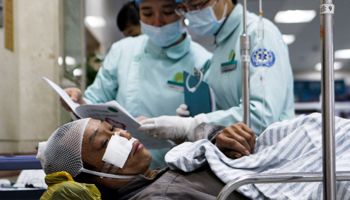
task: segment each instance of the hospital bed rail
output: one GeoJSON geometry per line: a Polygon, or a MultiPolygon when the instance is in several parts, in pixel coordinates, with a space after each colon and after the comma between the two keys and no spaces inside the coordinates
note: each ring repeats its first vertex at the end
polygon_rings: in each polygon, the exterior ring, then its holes
{"type": "MultiPolygon", "coordinates": [[[[237,178],[226,185],[220,192],[217,199],[226,199],[229,194],[242,185],[252,183],[263,183],[296,182],[308,182],[323,181],[323,197],[327,200],[336,200],[336,180],[349,180],[349,172],[337,172],[338,176],[336,176],[335,167],[335,148],[334,144],[335,138],[334,95],[334,60],[333,37],[333,23],[334,7],[333,0],[320,0],[320,20],[321,24],[320,28],[321,46],[321,65],[322,63],[321,78],[322,116],[322,125],[323,173],[305,173],[273,174],[248,175],[237,178]]],[[[243,0],[243,14],[246,13],[246,0],[243,0]]],[[[243,102],[245,109],[249,104],[249,99],[243,102]]],[[[245,14],[243,16],[243,21],[247,20],[245,14]]],[[[243,76],[244,80],[247,77],[243,76]]]]}
{"type": "Polygon", "coordinates": [[[7,170],[13,170],[32,169],[42,169],[42,167],[39,160],[37,160],[35,155],[22,155],[20,156],[0,156],[0,171],[7,170]]]}
{"type": "MultiPolygon", "coordinates": [[[[233,180],[229,183],[225,185],[225,186],[218,195],[217,200],[225,200],[230,194],[241,186],[249,184],[276,183],[280,183],[303,182],[323,182],[323,172],[315,173],[310,173],[306,172],[304,173],[285,173],[265,174],[261,174],[245,175],[237,178],[233,180]]],[[[336,172],[336,181],[350,181],[350,172],[338,171],[340,172],[336,172]]]]}

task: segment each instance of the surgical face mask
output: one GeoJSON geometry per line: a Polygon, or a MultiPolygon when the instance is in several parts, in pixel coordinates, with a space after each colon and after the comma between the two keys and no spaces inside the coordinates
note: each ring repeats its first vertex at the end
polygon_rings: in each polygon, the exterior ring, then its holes
{"type": "Polygon", "coordinates": [[[103,166],[102,172],[97,172],[86,169],[83,168],[82,171],[86,173],[93,174],[102,177],[112,178],[125,179],[135,178],[137,176],[129,175],[115,175],[116,171],[120,168],[123,168],[131,151],[132,151],[133,145],[133,143],[138,139],[132,138],[129,141],[127,138],[119,136],[120,132],[124,132],[126,131],[117,132],[111,137],[107,147],[104,155],[102,159],[105,163],[104,168],[103,166]],[[111,170],[109,171],[111,165],[113,166],[111,170]]]}
{"type": "Polygon", "coordinates": [[[227,3],[225,4],[225,8],[224,13],[221,19],[218,21],[213,10],[213,6],[216,4],[216,0],[213,5],[209,7],[207,7],[199,11],[192,11],[184,13],[185,17],[189,20],[189,25],[193,30],[195,33],[202,36],[207,35],[213,35],[218,32],[218,31],[226,18],[225,16],[227,8],[227,3]]]}
{"type": "Polygon", "coordinates": [[[147,35],[152,42],[161,47],[166,47],[171,45],[178,41],[181,37],[183,33],[183,30],[182,19],[175,22],[161,27],[157,27],[149,25],[146,24],[141,21],[140,20],[142,33],[147,35]]]}

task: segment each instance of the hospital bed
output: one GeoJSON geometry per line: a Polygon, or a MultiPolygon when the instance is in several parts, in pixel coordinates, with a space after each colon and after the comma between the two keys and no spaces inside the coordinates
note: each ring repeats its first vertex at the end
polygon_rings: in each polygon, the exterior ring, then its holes
{"type": "MultiPolygon", "coordinates": [[[[0,156],[0,171],[16,170],[31,169],[42,169],[42,167],[39,160],[37,160],[35,155],[25,155],[21,156],[0,156]]],[[[5,199],[9,200],[13,199],[20,200],[38,200],[46,189],[36,188],[0,188],[0,199],[5,199]]]]}
{"type": "MultiPolygon", "coordinates": [[[[333,19],[334,9],[333,0],[321,0],[320,10],[321,24],[321,36],[322,54],[321,58],[322,68],[321,75],[322,79],[321,83],[322,89],[322,115],[323,157],[323,173],[294,173],[268,174],[250,175],[242,176],[230,182],[222,189],[217,198],[219,200],[225,199],[234,191],[241,186],[248,184],[273,183],[302,182],[323,182],[323,197],[327,200],[332,200],[336,199],[336,181],[350,181],[350,172],[335,172],[335,166],[334,125],[334,82],[333,65],[334,61],[333,54],[333,19]]],[[[248,94],[243,94],[243,103],[246,104],[243,108],[249,110],[249,87],[242,84],[244,92],[248,93],[248,94]]],[[[249,111],[245,110],[243,113],[243,119],[246,124],[249,124],[249,111]]],[[[246,13],[246,0],[244,0],[244,13],[246,13]]],[[[246,74],[242,74],[243,78],[247,78],[246,74]]],[[[246,26],[246,18],[244,20],[244,26],[246,26]]],[[[246,35],[245,31],[242,38],[246,35]]],[[[245,14],[242,16],[245,18],[245,14]]],[[[243,62],[242,65],[244,67],[243,62]]]]}
{"type": "MultiPolygon", "coordinates": [[[[334,88],[333,65],[334,61],[333,54],[333,0],[321,0],[321,27],[323,27],[322,36],[322,66],[324,66],[322,69],[322,113],[323,155],[323,173],[294,173],[248,175],[237,178],[226,185],[221,191],[216,199],[226,199],[230,193],[245,184],[275,183],[298,182],[323,182],[324,198],[330,200],[336,199],[336,181],[350,181],[350,172],[335,172],[335,165],[334,128],[334,88]]],[[[33,156],[25,157],[17,156],[13,158],[0,157],[0,170],[28,169],[41,169],[39,161],[33,156]],[[33,163],[28,165],[21,164],[33,163]],[[29,162],[25,161],[27,158],[29,162]]],[[[242,67],[243,67],[242,74],[244,81],[242,84],[243,88],[243,93],[242,97],[243,103],[243,122],[248,125],[250,124],[249,99],[249,59],[243,60],[242,67]]],[[[1,197],[7,199],[31,199],[33,194],[33,199],[40,197],[44,190],[38,190],[35,195],[32,190],[28,193],[25,191],[1,191],[1,197]],[[13,196],[19,196],[16,198],[13,196]]],[[[242,42],[242,55],[249,56],[249,36],[246,35],[246,29],[244,29],[244,34],[241,38],[242,42]]],[[[243,0],[244,10],[246,14],[246,0],[243,0]]],[[[246,19],[244,19],[244,26],[246,26],[246,19]]],[[[242,16],[245,18],[245,14],[242,16]]]]}

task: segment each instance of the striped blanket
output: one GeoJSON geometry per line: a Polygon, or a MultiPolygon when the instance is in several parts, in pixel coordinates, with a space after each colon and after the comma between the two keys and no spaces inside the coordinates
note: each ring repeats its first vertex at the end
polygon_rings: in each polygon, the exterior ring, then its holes
{"type": "MultiPolygon", "coordinates": [[[[320,113],[315,113],[307,116],[273,124],[268,127],[258,138],[255,145],[254,154],[235,160],[228,158],[222,153],[211,143],[207,140],[200,140],[194,143],[186,142],[174,148],[166,154],[165,159],[169,167],[174,170],[181,170],[186,172],[190,172],[208,163],[212,171],[226,184],[232,180],[243,175],[252,174],[258,174],[306,172],[322,172],[322,118],[320,113]]],[[[305,199],[323,199],[323,185],[321,182],[303,183],[252,184],[241,186],[237,191],[252,199],[294,199],[298,200],[305,199]]],[[[350,171],[350,120],[336,117],[335,119],[336,167],[336,171],[350,171]]],[[[337,199],[350,199],[350,182],[337,182],[337,199]]]]}

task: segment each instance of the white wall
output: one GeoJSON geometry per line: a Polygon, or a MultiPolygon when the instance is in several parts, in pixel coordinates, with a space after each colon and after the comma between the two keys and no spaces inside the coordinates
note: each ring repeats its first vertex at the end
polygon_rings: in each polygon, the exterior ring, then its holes
{"type": "Polygon", "coordinates": [[[4,48],[4,28],[0,28],[0,69],[1,67],[0,79],[0,154],[32,153],[37,151],[35,149],[39,141],[46,140],[59,125],[59,102],[58,97],[54,91],[40,78],[44,76],[55,82],[59,81],[59,73],[57,60],[58,56],[58,35],[59,31],[58,8],[58,0],[42,1],[44,0],[14,0],[14,53],[4,48]]]}
{"type": "Polygon", "coordinates": [[[110,1],[102,0],[85,0],[85,12],[86,16],[101,16],[105,19],[106,23],[106,27],[97,28],[93,28],[88,26],[89,29],[98,40],[101,44],[101,49],[103,56],[107,54],[112,44],[117,41],[125,37],[119,30],[116,24],[116,17],[122,7],[129,0],[116,0],[110,1]]]}

